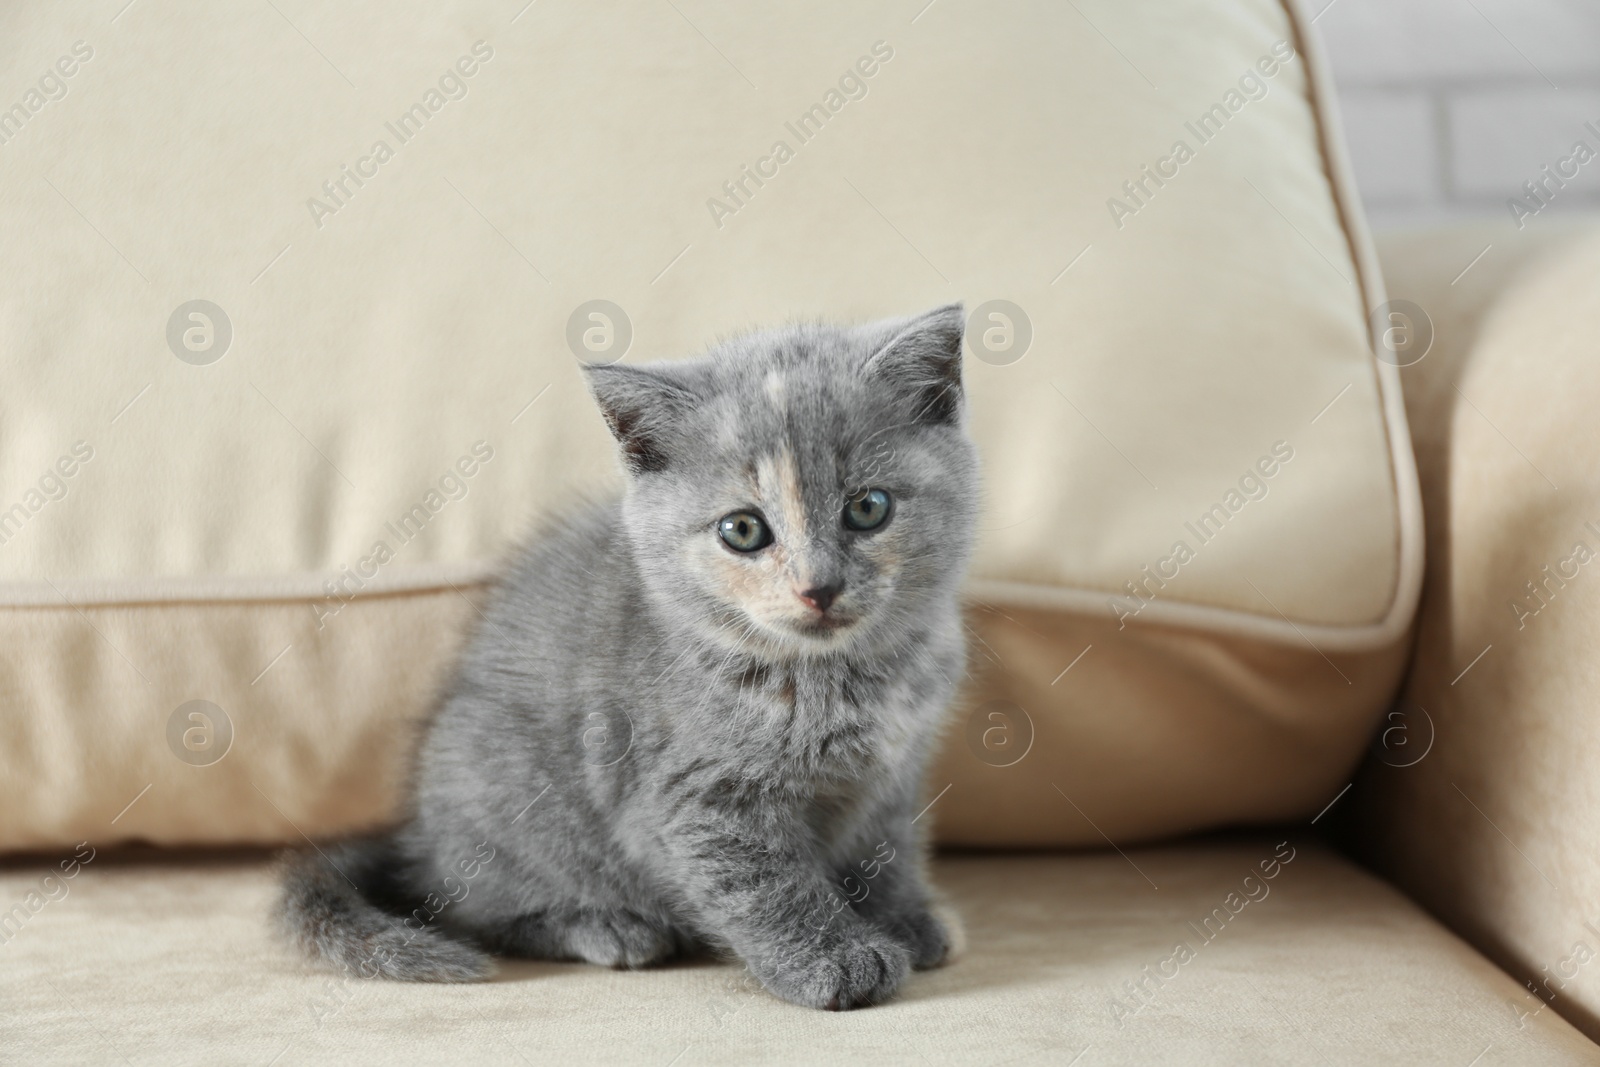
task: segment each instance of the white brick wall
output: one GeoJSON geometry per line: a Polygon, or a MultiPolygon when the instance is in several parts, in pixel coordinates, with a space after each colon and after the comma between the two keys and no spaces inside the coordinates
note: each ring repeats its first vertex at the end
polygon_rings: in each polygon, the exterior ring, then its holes
{"type": "Polygon", "coordinates": [[[1514,196],[1531,205],[1523,183],[1543,180],[1546,206],[1524,224],[1536,226],[1558,212],[1600,209],[1600,157],[1584,166],[1560,188],[1542,169],[1570,156],[1579,139],[1600,154],[1600,0],[1311,0],[1316,27],[1331,58],[1352,159],[1367,212],[1376,228],[1404,227],[1466,217],[1500,217],[1515,226],[1507,201],[1514,196]]]}

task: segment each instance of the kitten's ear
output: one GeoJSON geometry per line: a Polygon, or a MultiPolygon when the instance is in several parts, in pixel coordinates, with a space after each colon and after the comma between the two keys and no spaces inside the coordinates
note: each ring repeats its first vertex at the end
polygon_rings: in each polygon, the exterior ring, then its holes
{"type": "Polygon", "coordinates": [[[867,361],[863,368],[865,374],[874,376],[915,398],[917,421],[932,424],[954,424],[959,420],[963,395],[961,364],[965,319],[963,305],[956,303],[937,308],[907,321],[867,361]]]}
{"type": "Polygon", "coordinates": [[[624,460],[631,472],[637,474],[664,470],[668,465],[667,442],[678,422],[692,409],[694,398],[690,392],[665,374],[649,368],[612,364],[586,366],[585,371],[591,391],[614,436],[620,444],[624,460]]]}

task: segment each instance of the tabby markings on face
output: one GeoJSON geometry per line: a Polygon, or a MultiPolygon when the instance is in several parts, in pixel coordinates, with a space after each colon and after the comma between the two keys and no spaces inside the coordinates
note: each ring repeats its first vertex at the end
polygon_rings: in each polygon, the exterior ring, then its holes
{"type": "MultiPolygon", "coordinates": [[[[799,472],[792,450],[786,445],[775,455],[763,456],[756,463],[756,491],[759,499],[768,504],[774,536],[792,546],[803,546],[807,543],[808,533],[804,500],[801,489],[799,472]]],[[[806,576],[797,574],[796,579],[803,580],[806,576]]]]}

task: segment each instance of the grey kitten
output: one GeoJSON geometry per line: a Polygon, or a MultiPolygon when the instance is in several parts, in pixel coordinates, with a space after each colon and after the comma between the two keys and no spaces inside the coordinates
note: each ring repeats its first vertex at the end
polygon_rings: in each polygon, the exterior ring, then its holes
{"type": "Polygon", "coordinates": [[[412,818],[394,833],[291,859],[281,911],[287,931],[316,957],[367,976],[456,982],[486,977],[492,953],[642,968],[688,952],[735,953],[773,994],[801,1005],[842,1010],[890,997],[910,970],[943,963],[958,932],[935,914],[924,868],[920,786],[948,704],[965,670],[958,593],[970,552],[978,496],[976,451],[963,430],[962,308],[954,304],[918,316],[848,328],[808,324],[729,340],[694,362],[588,368],[589,383],[629,469],[625,496],[577,515],[532,542],[504,578],[427,734],[416,769],[412,818]]]}

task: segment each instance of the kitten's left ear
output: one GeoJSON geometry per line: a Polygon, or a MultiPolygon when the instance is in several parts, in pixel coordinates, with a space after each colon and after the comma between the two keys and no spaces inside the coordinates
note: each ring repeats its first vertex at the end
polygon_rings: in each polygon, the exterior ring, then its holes
{"type": "Polygon", "coordinates": [[[963,396],[961,364],[965,319],[963,304],[956,303],[934,309],[908,321],[864,364],[863,371],[914,397],[917,421],[932,424],[954,424],[959,420],[963,396]]]}
{"type": "Polygon", "coordinates": [[[665,470],[669,462],[668,444],[680,422],[692,408],[696,398],[668,375],[653,368],[612,364],[608,365],[588,365],[584,368],[591,391],[621,449],[630,472],[637,474],[665,470]]]}

